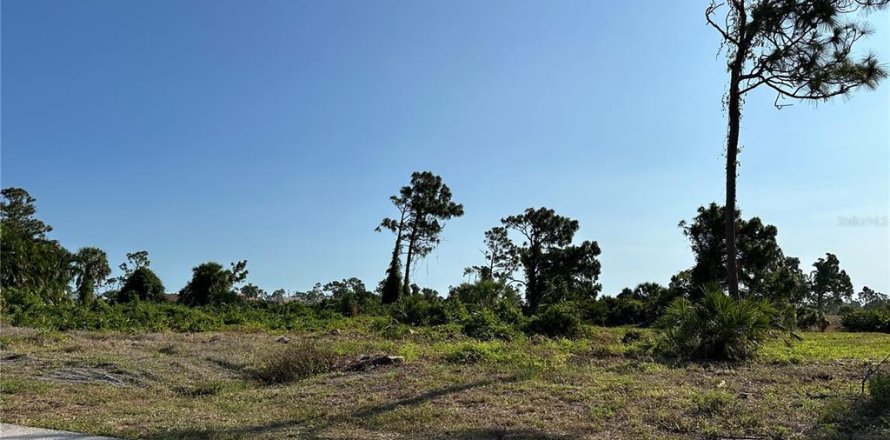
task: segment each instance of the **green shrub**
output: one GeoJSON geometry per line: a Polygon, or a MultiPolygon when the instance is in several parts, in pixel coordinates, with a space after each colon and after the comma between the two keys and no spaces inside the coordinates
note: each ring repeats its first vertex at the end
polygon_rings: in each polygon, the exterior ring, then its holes
{"type": "Polygon", "coordinates": [[[854,332],[877,332],[890,333],[890,310],[886,309],[871,309],[869,310],[858,310],[846,313],[842,317],[842,324],[845,329],[854,332]]]}
{"type": "Polygon", "coordinates": [[[419,295],[408,295],[402,297],[390,306],[389,310],[392,317],[401,323],[419,326],[442,324],[446,323],[447,319],[445,316],[443,304],[438,301],[431,301],[419,295]]]}
{"type": "Polygon", "coordinates": [[[884,408],[890,408],[890,373],[878,372],[869,379],[867,384],[870,398],[871,400],[876,406],[884,408]]]}
{"type": "Polygon", "coordinates": [[[495,355],[490,348],[476,344],[468,344],[459,347],[454,351],[448,354],[445,358],[447,362],[459,364],[473,364],[485,362],[489,362],[495,359],[495,355]]]}
{"type": "Polygon", "coordinates": [[[700,394],[695,395],[693,399],[696,413],[710,417],[718,416],[724,413],[729,406],[735,401],[735,396],[725,391],[710,390],[700,394]]]}
{"type": "Polygon", "coordinates": [[[139,300],[160,302],[165,300],[165,288],[162,282],[153,271],[146,267],[139,267],[133,271],[125,281],[120,291],[116,294],[114,299],[118,302],[127,302],[139,300]]]}
{"type": "Polygon", "coordinates": [[[497,316],[490,310],[481,310],[468,317],[465,321],[462,329],[464,334],[473,338],[485,341],[499,339],[508,341],[514,339],[517,333],[515,328],[499,320],[497,316]]]}
{"type": "Polygon", "coordinates": [[[252,372],[255,379],[268,384],[279,384],[292,382],[335,370],[340,366],[340,360],[336,354],[309,343],[302,343],[293,345],[265,354],[256,368],[252,372]]]}
{"type": "Polygon", "coordinates": [[[580,318],[585,322],[600,326],[605,326],[607,323],[608,311],[609,309],[605,298],[594,300],[589,300],[579,301],[577,304],[580,318]]]}
{"type": "Polygon", "coordinates": [[[602,298],[602,300],[606,306],[605,325],[609,326],[632,325],[641,325],[648,323],[646,304],[641,300],[628,297],[617,298],[609,297],[602,298]]]}
{"type": "Polygon", "coordinates": [[[107,330],[131,332],[154,331],[165,331],[192,332],[222,330],[230,328],[249,328],[274,330],[319,329],[323,323],[343,316],[332,311],[299,303],[280,304],[261,302],[241,302],[232,304],[192,307],[167,302],[157,303],[145,301],[112,304],[100,299],[87,304],[67,302],[56,305],[49,305],[33,295],[4,288],[3,321],[15,326],[41,328],[63,331],[72,330],[107,330]]]}
{"type": "Polygon", "coordinates": [[[405,324],[403,324],[391,318],[388,319],[375,322],[372,327],[380,336],[389,339],[400,339],[409,335],[412,331],[411,327],[405,324]]]}
{"type": "Polygon", "coordinates": [[[797,327],[804,329],[808,329],[815,328],[823,332],[830,324],[824,313],[812,307],[802,307],[797,312],[797,327]]]}
{"type": "Polygon", "coordinates": [[[519,299],[515,289],[503,282],[490,279],[482,279],[474,283],[463,283],[449,290],[449,299],[460,302],[472,310],[476,310],[496,307],[497,303],[509,303],[518,306],[519,299]]]}
{"type": "Polygon", "coordinates": [[[430,299],[420,295],[410,295],[402,297],[396,302],[389,306],[389,313],[392,318],[402,323],[417,326],[430,326],[441,325],[465,320],[468,315],[466,308],[461,302],[454,300],[430,299]]]}
{"type": "Polygon", "coordinates": [[[742,360],[752,357],[773,329],[773,321],[776,316],[775,309],[762,300],[737,299],[731,298],[718,289],[709,289],[701,300],[694,303],[684,298],[675,300],[668,308],[664,316],[655,325],[661,330],[659,345],[660,350],[666,354],[692,358],[742,360]]]}
{"type": "Polygon", "coordinates": [[[581,321],[578,309],[574,303],[570,302],[564,302],[548,306],[539,313],[533,317],[527,326],[527,330],[531,333],[545,335],[549,337],[562,337],[573,338],[579,336],[581,332],[581,321]]]}
{"type": "Polygon", "coordinates": [[[513,300],[505,298],[497,301],[493,304],[492,311],[500,321],[508,325],[518,328],[523,327],[526,323],[527,319],[522,310],[513,300]]]}

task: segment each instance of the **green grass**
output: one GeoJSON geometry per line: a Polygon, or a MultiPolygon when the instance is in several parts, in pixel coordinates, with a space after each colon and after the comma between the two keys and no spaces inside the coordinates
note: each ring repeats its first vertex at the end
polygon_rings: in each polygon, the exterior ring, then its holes
{"type": "Polygon", "coordinates": [[[810,332],[803,335],[803,341],[795,343],[790,346],[779,340],[774,340],[764,346],[761,356],[763,360],[798,363],[803,362],[860,359],[867,359],[872,360],[880,358],[890,352],[890,335],[879,333],[856,333],[834,332],[824,333],[810,332]]]}
{"type": "Polygon", "coordinates": [[[645,329],[637,342],[621,343],[626,329],[587,327],[582,338],[574,340],[521,337],[512,341],[475,341],[449,326],[416,329],[399,337],[384,337],[373,320],[355,320],[309,332],[288,333],[291,346],[307,342],[333,353],[345,364],[360,354],[384,353],[405,356],[406,364],[363,372],[332,371],[309,375],[295,382],[266,384],[253,379],[251,373],[273,353],[288,346],[275,341],[282,332],[158,333],[137,334],[78,332],[48,335],[31,329],[3,328],[0,388],[1,421],[129,438],[159,439],[270,438],[538,438],[691,439],[729,437],[789,439],[832,438],[889,438],[890,414],[856,399],[865,364],[890,351],[890,334],[804,333],[804,341],[789,347],[780,341],[770,341],[756,360],[741,364],[680,362],[653,357],[648,347],[655,335],[645,329]],[[124,386],[115,386],[101,380],[106,375],[126,381],[124,386]]]}

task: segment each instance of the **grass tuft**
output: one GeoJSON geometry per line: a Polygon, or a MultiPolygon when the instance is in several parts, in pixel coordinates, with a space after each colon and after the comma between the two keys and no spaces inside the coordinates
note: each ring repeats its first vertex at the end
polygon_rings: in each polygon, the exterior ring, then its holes
{"type": "Polygon", "coordinates": [[[336,370],[341,364],[339,357],[333,352],[321,348],[314,344],[304,342],[266,353],[261,356],[261,360],[257,368],[252,371],[254,378],[267,384],[282,384],[304,379],[316,375],[322,374],[336,370]]]}

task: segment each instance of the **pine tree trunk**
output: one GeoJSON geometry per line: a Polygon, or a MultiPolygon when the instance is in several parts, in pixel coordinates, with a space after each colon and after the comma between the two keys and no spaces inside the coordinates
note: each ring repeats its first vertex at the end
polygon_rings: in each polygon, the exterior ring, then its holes
{"type": "Polygon", "coordinates": [[[730,295],[735,298],[739,298],[738,264],[737,259],[736,226],[736,193],[737,161],[740,131],[741,109],[741,97],[740,88],[742,80],[742,73],[748,49],[748,40],[745,34],[747,20],[743,4],[739,13],[738,33],[735,38],[741,43],[737,47],[730,66],[731,75],[727,102],[728,112],[728,124],[726,162],[726,201],[724,209],[726,240],[726,257],[727,285],[730,295]]]}
{"type": "Polygon", "coordinates": [[[731,296],[735,298],[739,297],[736,236],[736,176],[740,120],[740,104],[739,89],[736,72],[733,72],[733,79],[730,86],[729,101],[729,122],[726,157],[726,201],[724,210],[725,218],[727,286],[731,296]]]}
{"type": "Polygon", "coordinates": [[[392,276],[398,276],[400,271],[399,262],[401,251],[402,232],[404,227],[404,214],[403,214],[396,231],[396,240],[389,268],[388,267],[384,290],[382,293],[382,297],[381,299],[383,304],[389,304],[397,301],[401,290],[401,285],[392,286],[393,280],[392,276]]]}
{"type": "Polygon", "coordinates": [[[407,296],[411,294],[410,272],[412,261],[414,246],[415,248],[416,235],[417,231],[415,226],[415,230],[413,230],[408,243],[408,250],[406,258],[406,262],[404,282],[403,287],[403,295],[407,296]]]}

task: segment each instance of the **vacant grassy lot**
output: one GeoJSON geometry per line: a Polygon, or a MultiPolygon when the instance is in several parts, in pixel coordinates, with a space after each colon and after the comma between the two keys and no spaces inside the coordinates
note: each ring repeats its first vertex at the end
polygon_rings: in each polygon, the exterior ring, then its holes
{"type": "Polygon", "coordinates": [[[456,328],[442,327],[386,338],[358,319],[347,329],[288,335],[289,343],[279,341],[280,334],[257,332],[119,334],[75,332],[64,334],[6,327],[0,337],[0,402],[3,422],[133,438],[522,438],[697,439],[702,438],[771,439],[794,438],[890,438],[890,409],[875,408],[857,398],[861,377],[868,363],[890,351],[890,334],[804,333],[805,341],[790,347],[780,340],[768,345],[759,360],[745,364],[679,363],[656,359],[647,354],[648,331],[625,338],[626,329],[590,329],[588,337],[574,341],[531,338],[510,342],[479,342],[462,337],[456,328]],[[334,355],[345,365],[359,355],[379,353],[405,356],[405,364],[355,372],[339,368],[282,385],[258,381],[255,374],[286,348],[307,344],[334,355]]]}

